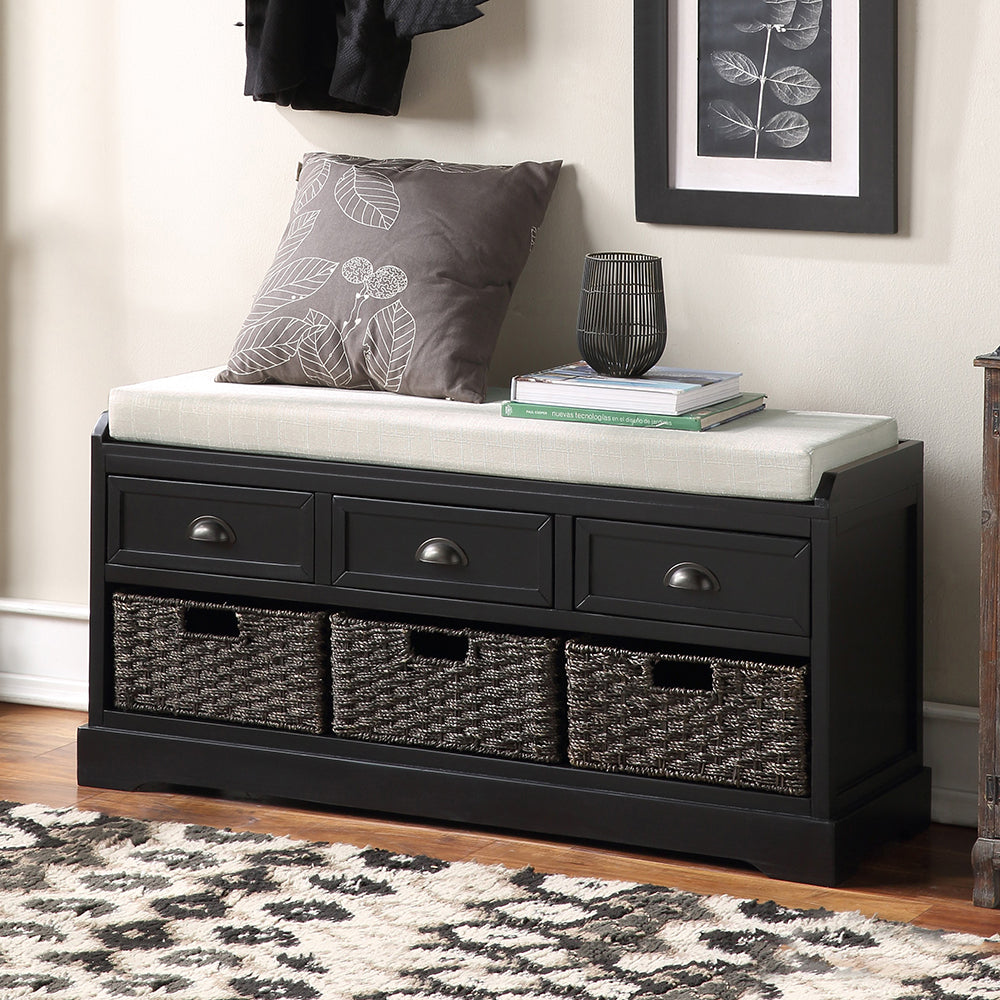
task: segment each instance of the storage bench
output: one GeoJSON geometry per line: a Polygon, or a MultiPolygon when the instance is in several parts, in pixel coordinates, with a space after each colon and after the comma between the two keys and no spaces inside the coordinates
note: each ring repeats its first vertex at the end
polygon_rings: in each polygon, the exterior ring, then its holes
{"type": "MultiPolygon", "coordinates": [[[[743,860],[774,876],[833,885],[871,845],[920,829],[929,819],[929,773],[922,767],[920,678],[922,446],[899,441],[890,418],[764,411],[708,433],[608,427],[503,419],[498,404],[471,405],[351,391],[215,384],[207,372],[116,390],[93,438],[92,704],[78,741],[81,784],[130,789],[167,784],[231,789],[244,794],[743,860]],[[297,732],[242,722],[162,713],[115,701],[115,592],[423,626],[439,632],[525,634],[605,650],[653,650],[658,657],[779,667],[789,673],[760,682],[788,698],[784,709],[769,714],[758,691],[736,709],[787,759],[784,771],[766,761],[724,773],[706,760],[690,770],[596,753],[593,719],[583,755],[549,761],[478,752],[452,734],[409,740],[353,717],[337,732],[297,732]]],[[[689,742],[683,752],[693,758],[706,752],[689,742]]],[[[504,711],[525,712],[513,698],[504,711]]]]}

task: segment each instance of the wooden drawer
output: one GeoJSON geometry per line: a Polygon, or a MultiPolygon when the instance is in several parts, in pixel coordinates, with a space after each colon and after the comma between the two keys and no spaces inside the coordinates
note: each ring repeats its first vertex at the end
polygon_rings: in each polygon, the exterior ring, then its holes
{"type": "Polygon", "coordinates": [[[314,501],[311,493],[200,484],[151,479],[110,476],[108,480],[108,561],[113,564],[293,581],[312,581],[314,577],[314,501]]]}
{"type": "Polygon", "coordinates": [[[709,530],[699,530],[586,519],[576,520],[575,606],[581,611],[804,636],[809,634],[810,610],[810,548],[806,539],[709,530]]]}
{"type": "Polygon", "coordinates": [[[535,606],[552,606],[552,520],[544,515],[375,500],[334,497],[333,584],[345,587],[535,606]]]}

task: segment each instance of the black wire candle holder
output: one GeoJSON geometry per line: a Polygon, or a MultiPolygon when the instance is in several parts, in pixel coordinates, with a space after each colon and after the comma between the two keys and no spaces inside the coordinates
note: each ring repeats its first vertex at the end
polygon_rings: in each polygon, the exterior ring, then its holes
{"type": "Polygon", "coordinates": [[[605,375],[627,377],[644,374],[660,358],[666,345],[667,333],[661,258],[645,254],[622,252],[588,253],[584,261],[577,333],[578,347],[582,357],[595,371],[605,375]]]}

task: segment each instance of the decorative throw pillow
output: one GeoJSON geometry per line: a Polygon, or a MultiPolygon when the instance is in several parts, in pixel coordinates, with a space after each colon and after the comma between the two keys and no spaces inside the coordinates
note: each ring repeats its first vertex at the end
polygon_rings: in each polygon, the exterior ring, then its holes
{"type": "Polygon", "coordinates": [[[483,402],[487,371],[514,286],[526,260],[558,176],[560,161],[509,166],[462,165],[424,160],[379,160],[312,152],[304,157],[289,222],[274,260],[257,293],[228,362],[217,381],[250,383],[275,382],[347,388],[370,388],[421,396],[483,402]]]}

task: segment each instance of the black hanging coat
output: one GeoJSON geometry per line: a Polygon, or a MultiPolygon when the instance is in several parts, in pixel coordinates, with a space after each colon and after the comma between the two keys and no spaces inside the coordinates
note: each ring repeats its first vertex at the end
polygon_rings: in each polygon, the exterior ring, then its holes
{"type": "Polygon", "coordinates": [[[328,110],[394,115],[398,112],[403,82],[410,55],[411,39],[418,34],[459,26],[481,16],[478,6],[486,0],[246,0],[246,42],[247,64],[245,95],[301,110],[328,110]]]}

